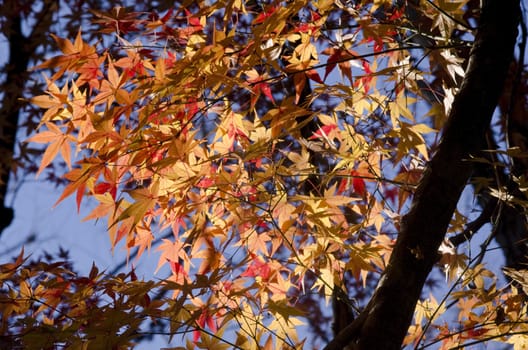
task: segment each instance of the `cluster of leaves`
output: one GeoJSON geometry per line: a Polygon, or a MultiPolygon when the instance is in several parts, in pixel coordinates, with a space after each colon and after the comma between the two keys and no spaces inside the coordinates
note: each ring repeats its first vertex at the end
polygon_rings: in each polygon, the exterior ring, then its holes
{"type": "MultiPolygon", "coordinates": [[[[33,132],[40,122],[41,111],[37,106],[26,103],[21,98],[27,98],[41,94],[45,87],[40,74],[32,74],[24,71],[29,67],[34,66],[49,58],[52,52],[57,52],[57,45],[50,33],[76,33],[80,27],[87,29],[83,39],[90,41],[96,41],[100,36],[93,28],[91,24],[92,15],[90,9],[101,9],[111,8],[111,4],[95,0],[29,1],[6,1],[0,16],[0,32],[4,40],[11,46],[8,50],[5,46],[5,60],[2,60],[2,72],[0,76],[0,95],[2,99],[2,111],[7,114],[20,112],[20,119],[18,125],[10,126],[4,133],[2,137],[10,140],[15,144],[15,160],[1,159],[6,163],[5,167],[12,171],[11,178],[12,186],[16,181],[20,182],[24,181],[25,176],[29,174],[33,175],[38,169],[37,161],[41,154],[41,149],[34,144],[22,142],[33,132]],[[21,138],[15,142],[16,136],[8,133],[16,133],[18,129],[21,138]],[[19,44],[24,41],[24,45],[19,44]]],[[[57,162],[50,165],[44,175],[47,181],[57,185],[66,183],[60,175],[63,170],[63,162],[57,162]]],[[[152,7],[151,1],[134,1],[135,8],[139,11],[150,11],[152,7]]],[[[161,11],[171,6],[173,2],[165,1],[158,1],[155,8],[161,11]]]]}
{"type": "MultiPolygon", "coordinates": [[[[15,321],[23,342],[34,342],[26,337],[59,328],[77,341],[113,341],[112,346],[128,346],[138,334],[141,322],[148,317],[170,320],[169,333],[187,335],[187,348],[301,348],[305,341],[299,331],[304,320],[314,322],[304,298],[311,298],[315,303],[328,302],[335,288],[343,288],[360,299],[369,293],[365,287],[385,269],[401,216],[437,137],[434,128],[441,128],[464,70],[462,66],[467,46],[460,38],[473,35],[464,17],[466,1],[430,3],[419,15],[431,23],[431,31],[425,34],[410,20],[408,8],[392,6],[392,2],[295,1],[268,3],[238,1],[189,2],[163,13],[131,12],[123,8],[94,13],[101,38],[96,45],[84,40],[81,31],[74,40],[53,36],[62,53],[38,66],[56,72],[46,79],[47,92],[30,100],[44,110],[39,132],[28,141],[46,144],[39,173],[60,156],[70,169],[64,177],[69,181],[58,201],[75,194],[78,208],[85,197],[98,202],[86,219],[106,220],[111,246],[122,245],[140,259],[167,230],[171,234],[158,245],[160,255],[157,270],[166,269],[170,276],[161,283],[135,281],[134,275],[102,278],[95,268],[87,279],[70,276],[60,264],[24,268],[22,254],[14,265],[3,265],[3,281],[18,281],[6,291],[6,302],[1,304],[4,324],[15,321]],[[170,290],[170,297],[150,302],[149,291],[170,290]],[[116,39],[113,47],[103,47],[110,34],[116,39]],[[422,47],[416,39],[432,41],[433,45],[422,47]],[[310,135],[303,133],[308,125],[315,126],[310,135]],[[420,52],[419,61],[411,52],[420,52]]],[[[454,284],[459,311],[456,331],[451,324],[430,325],[444,313],[445,304],[428,297],[419,305],[406,344],[442,342],[447,349],[467,341],[496,338],[524,330],[522,319],[524,305],[515,291],[509,294],[497,289],[491,274],[480,266],[469,266],[466,258],[449,251],[444,260],[454,284]]],[[[66,338],[40,338],[53,343],[69,342],[66,338]]]]}
{"type": "Polygon", "coordinates": [[[64,253],[56,257],[51,255],[31,261],[24,257],[23,250],[13,262],[0,265],[0,302],[2,313],[2,332],[1,343],[3,348],[18,349],[53,349],[58,346],[66,348],[92,348],[121,349],[130,348],[143,336],[148,336],[140,327],[145,320],[152,319],[162,320],[170,318],[173,324],[179,323],[174,315],[185,314],[179,318],[189,321],[187,328],[200,329],[194,324],[199,316],[192,310],[185,309],[175,301],[151,300],[149,293],[161,293],[174,287],[167,284],[162,285],[158,282],[138,280],[134,272],[109,276],[99,272],[95,264],[87,276],[81,276],[73,272],[70,261],[59,259],[67,257],[64,253]]]}

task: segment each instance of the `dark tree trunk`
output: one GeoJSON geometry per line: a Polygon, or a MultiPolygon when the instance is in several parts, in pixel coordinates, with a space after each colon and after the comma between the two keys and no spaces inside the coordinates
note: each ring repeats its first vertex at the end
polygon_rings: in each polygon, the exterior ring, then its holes
{"type": "MultiPolygon", "coordinates": [[[[510,194],[520,200],[526,200],[526,196],[520,190],[518,185],[512,177],[528,179],[528,158],[525,157],[528,152],[528,73],[523,65],[525,54],[519,54],[519,60],[511,66],[510,78],[507,82],[507,86],[499,104],[505,124],[505,130],[509,148],[518,148],[520,157],[511,157],[511,167],[509,175],[502,169],[497,169],[499,180],[498,186],[506,186],[510,194]]],[[[496,220],[496,231],[495,238],[503,250],[507,266],[516,269],[525,269],[528,264],[528,225],[526,209],[521,206],[507,203],[500,207],[496,220]]],[[[526,23],[522,23],[522,38],[518,48],[521,53],[525,51],[528,38],[528,33],[526,29],[526,23]]]]}
{"type": "Polygon", "coordinates": [[[347,345],[353,349],[399,349],[412,319],[413,313],[425,281],[437,259],[437,250],[443,239],[461,193],[471,175],[473,167],[470,157],[483,148],[485,136],[503,86],[513,55],[520,15],[519,0],[486,0],[483,4],[479,26],[470,57],[466,75],[453,104],[448,122],[443,131],[443,138],[436,153],[427,167],[416,193],[409,213],[404,217],[396,244],[388,265],[369,304],[356,320],[346,327],[325,349],[342,349],[347,345]]]}
{"type": "Polygon", "coordinates": [[[26,39],[22,34],[21,13],[17,11],[14,5],[7,4],[7,10],[13,10],[10,16],[6,16],[7,39],[9,43],[9,58],[6,69],[6,82],[2,88],[3,94],[2,105],[0,109],[0,222],[0,233],[11,223],[13,216],[13,210],[7,207],[5,201],[9,176],[12,166],[19,112],[22,107],[20,100],[24,87],[27,76],[26,72],[29,59],[29,54],[25,51],[26,39]]]}
{"type": "Polygon", "coordinates": [[[13,167],[17,133],[19,122],[19,116],[24,105],[22,101],[29,76],[28,67],[30,60],[35,58],[35,49],[44,42],[52,22],[52,17],[57,8],[57,0],[44,0],[39,12],[34,14],[35,23],[28,36],[24,36],[22,27],[24,3],[14,0],[8,0],[0,7],[0,17],[5,18],[2,30],[9,44],[9,58],[5,66],[5,81],[0,90],[3,94],[0,104],[0,233],[11,224],[13,217],[13,210],[7,206],[6,199],[9,177],[13,167]]]}

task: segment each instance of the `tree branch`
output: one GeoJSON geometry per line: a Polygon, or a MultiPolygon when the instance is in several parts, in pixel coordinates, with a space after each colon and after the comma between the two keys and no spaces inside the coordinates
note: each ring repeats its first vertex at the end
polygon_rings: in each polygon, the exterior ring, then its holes
{"type": "Polygon", "coordinates": [[[475,233],[485,224],[489,223],[496,208],[498,204],[498,199],[491,197],[485,205],[482,211],[478,217],[467,225],[463,232],[449,238],[449,241],[456,247],[465,242],[470,240],[475,233]]]}
{"type": "Polygon", "coordinates": [[[438,150],[427,167],[417,189],[410,212],[403,218],[400,232],[388,265],[370,302],[359,317],[327,346],[327,350],[342,349],[347,345],[353,349],[399,349],[412,319],[414,310],[424,284],[436,260],[438,248],[443,239],[459,198],[473,170],[470,156],[483,148],[486,134],[512,59],[520,15],[519,0],[488,0],[482,9],[480,23],[472,49],[465,77],[453,104],[438,150]]]}

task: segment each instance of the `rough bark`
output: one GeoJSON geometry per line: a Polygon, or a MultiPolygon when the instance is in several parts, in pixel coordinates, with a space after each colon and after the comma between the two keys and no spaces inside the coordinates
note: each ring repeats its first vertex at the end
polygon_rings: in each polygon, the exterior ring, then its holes
{"type": "Polygon", "coordinates": [[[465,78],[452,106],[448,122],[443,131],[443,138],[436,153],[427,167],[416,193],[409,213],[404,217],[396,244],[387,268],[371,300],[360,316],[327,345],[326,350],[343,349],[347,345],[352,349],[399,349],[405,336],[424,283],[437,259],[437,250],[443,239],[461,193],[471,175],[473,167],[470,157],[482,149],[484,137],[501,92],[512,59],[520,13],[518,0],[489,0],[483,2],[479,26],[471,53],[465,78]]]}

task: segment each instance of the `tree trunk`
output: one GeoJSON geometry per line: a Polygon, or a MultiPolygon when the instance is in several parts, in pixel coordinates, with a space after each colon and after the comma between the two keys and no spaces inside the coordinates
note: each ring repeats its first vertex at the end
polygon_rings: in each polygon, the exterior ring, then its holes
{"type": "Polygon", "coordinates": [[[35,23],[28,36],[23,35],[23,5],[19,1],[11,0],[4,3],[0,10],[0,17],[5,18],[3,31],[9,45],[9,59],[5,67],[5,82],[0,88],[3,95],[0,105],[0,233],[11,224],[13,217],[13,209],[7,206],[6,199],[9,177],[13,166],[19,120],[19,116],[24,105],[22,100],[29,76],[28,67],[30,60],[35,58],[35,49],[44,42],[52,22],[52,17],[56,10],[57,0],[44,0],[39,11],[34,14],[35,23]]]}
{"type": "Polygon", "coordinates": [[[0,111],[0,219],[0,234],[4,228],[10,225],[13,217],[13,210],[6,206],[5,199],[9,177],[12,168],[19,113],[22,105],[19,99],[23,97],[24,84],[27,79],[27,67],[29,59],[29,54],[25,51],[24,46],[25,39],[22,33],[21,15],[13,4],[7,4],[7,8],[12,11],[6,21],[7,32],[7,39],[9,43],[9,60],[6,67],[6,81],[2,89],[4,95],[0,111]]]}
{"type": "Polygon", "coordinates": [[[403,218],[400,232],[388,265],[371,300],[359,317],[327,345],[326,349],[342,349],[347,345],[352,349],[399,349],[412,319],[415,307],[426,279],[437,259],[437,250],[442,241],[461,194],[472,172],[473,166],[470,157],[484,147],[484,136],[489,125],[504,83],[513,55],[520,15],[519,0],[482,0],[483,4],[480,21],[465,77],[453,104],[438,150],[427,167],[417,190],[409,213],[403,218]]]}

